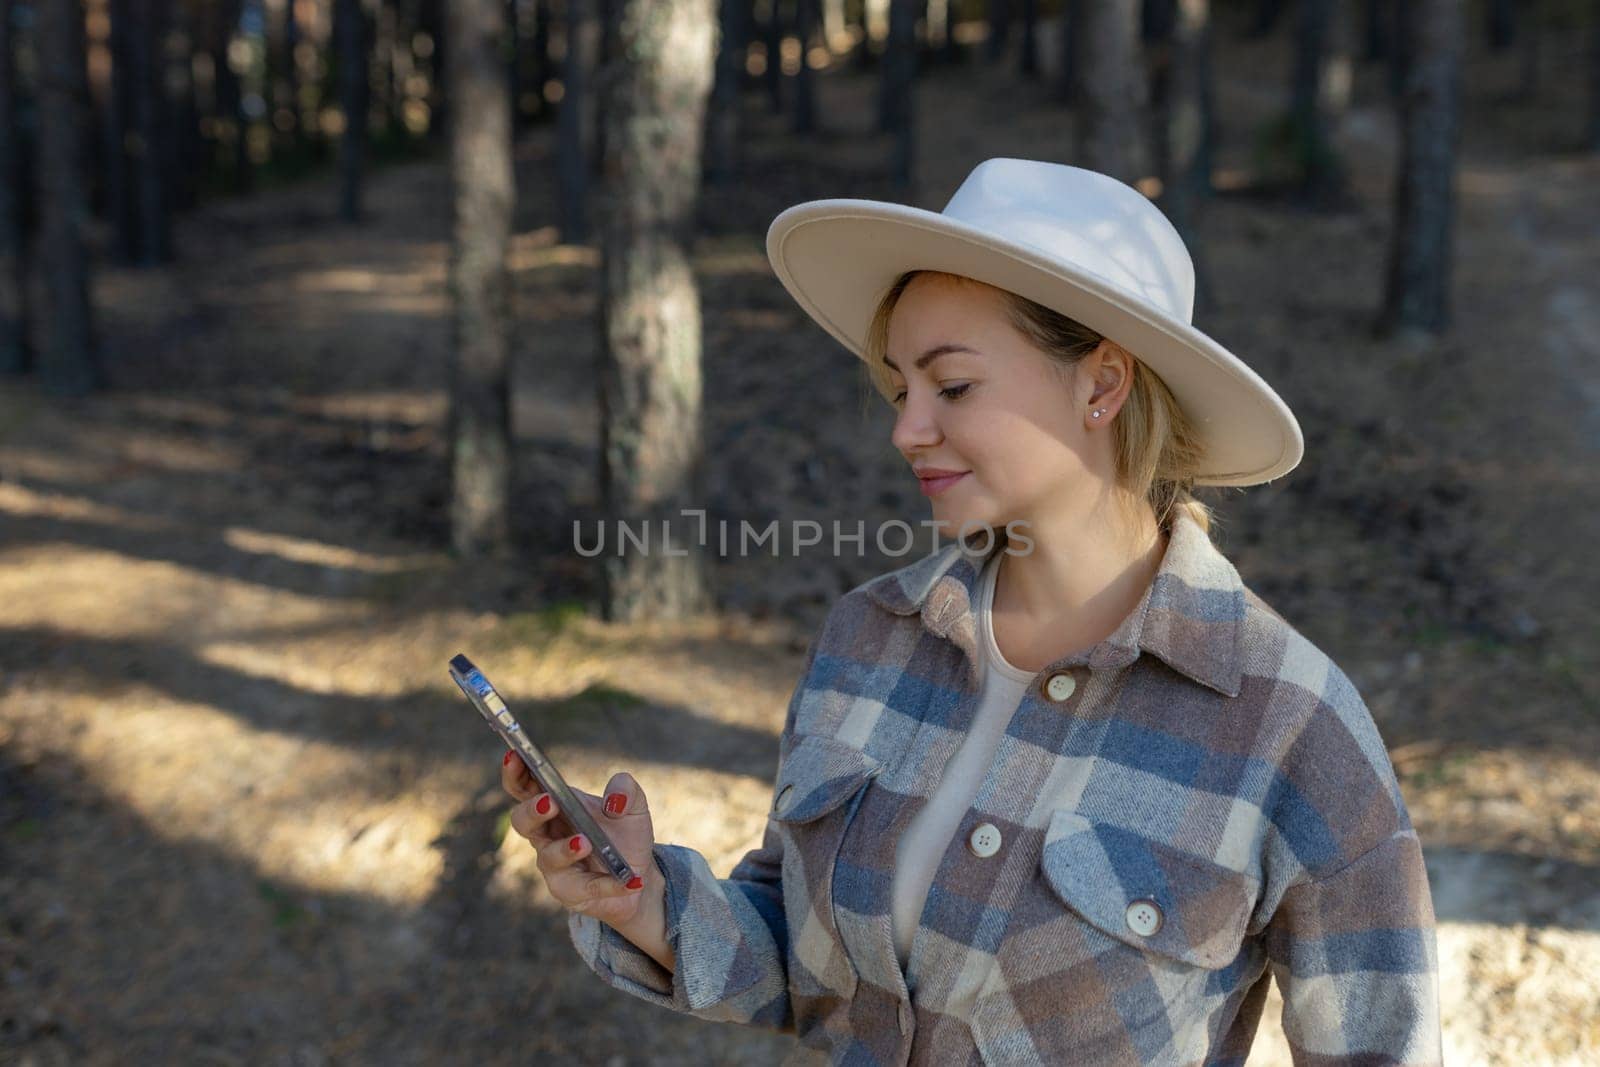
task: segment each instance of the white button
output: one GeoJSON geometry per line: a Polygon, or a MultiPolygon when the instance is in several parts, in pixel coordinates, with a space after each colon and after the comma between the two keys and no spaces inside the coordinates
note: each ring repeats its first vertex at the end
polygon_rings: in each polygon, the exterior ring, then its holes
{"type": "Polygon", "coordinates": [[[1070,673],[1057,673],[1049,678],[1046,684],[1046,692],[1050,699],[1059,702],[1064,702],[1072,696],[1076,687],[1076,680],[1070,673]]]}
{"type": "Polygon", "coordinates": [[[983,823],[974,829],[969,837],[969,849],[976,855],[982,858],[993,856],[1000,848],[1002,837],[997,827],[989,823],[983,823]]]}
{"type": "Polygon", "coordinates": [[[786,811],[792,801],[794,788],[792,783],[784,786],[777,796],[775,805],[775,809],[780,813],[786,811]]]}
{"type": "Polygon", "coordinates": [[[1159,931],[1163,922],[1163,915],[1161,909],[1154,901],[1147,899],[1140,899],[1129,904],[1125,916],[1127,924],[1132,931],[1142,937],[1150,937],[1159,931]]]}
{"type": "Polygon", "coordinates": [[[913,1017],[913,1011],[908,1003],[902,1002],[899,1007],[898,1017],[900,1029],[903,1035],[909,1033],[912,1027],[913,1017]]]}

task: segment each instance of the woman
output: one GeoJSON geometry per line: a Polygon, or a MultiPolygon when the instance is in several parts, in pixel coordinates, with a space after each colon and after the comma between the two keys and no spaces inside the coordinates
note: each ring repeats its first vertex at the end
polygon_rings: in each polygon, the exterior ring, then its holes
{"type": "Polygon", "coordinates": [[[812,201],[780,214],[767,236],[775,272],[809,314],[860,357],[896,413],[892,441],[917,475],[950,544],[841,596],[813,641],[779,739],[780,765],[763,843],[720,880],[696,850],[654,842],[646,794],[626,772],[612,777],[606,801],[584,795],[644,879],[633,889],[586,868],[587,841],[550,836],[554,807],[514,761],[503,770],[517,831],[529,839],[583,961],[613,987],[683,1013],[795,1032],[797,1061],[1027,1064],[1244,1063],[1272,976],[1285,997],[1284,1028],[1298,1061],[1427,1064],[1441,1059],[1433,916],[1421,850],[1370,713],[1340,669],[1254,594],[1209,539],[1210,512],[1190,494],[1194,485],[1254,485],[1289,472],[1302,456],[1301,432],[1289,408],[1244,363],[1190,324],[1194,269],[1178,235],[1144,195],[1104,175],[1046,162],[993,158],[975,169],[941,214],[863,200],[812,201]]]}

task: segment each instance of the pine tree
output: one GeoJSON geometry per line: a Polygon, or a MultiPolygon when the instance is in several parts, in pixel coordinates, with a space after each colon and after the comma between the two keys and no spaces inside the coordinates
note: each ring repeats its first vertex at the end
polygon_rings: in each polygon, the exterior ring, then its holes
{"type": "Polygon", "coordinates": [[[1404,87],[1400,107],[1401,151],[1395,191],[1395,213],[1384,303],[1377,325],[1380,333],[1399,331],[1441,332],[1449,323],[1463,42],[1462,0],[1412,0],[1406,6],[1404,87]]]}
{"type": "Polygon", "coordinates": [[[515,194],[511,150],[511,115],[500,48],[505,26],[504,0],[450,0],[447,10],[445,67],[454,108],[450,131],[450,161],[454,202],[453,246],[448,276],[453,304],[453,367],[450,430],[452,485],[451,525],[453,549],[465,557],[509,551],[509,500],[512,472],[512,437],[508,378],[512,314],[508,259],[515,194]]]}
{"type": "Polygon", "coordinates": [[[607,156],[601,193],[603,221],[600,312],[601,493],[605,514],[635,531],[648,530],[650,551],[605,554],[603,612],[608,619],[667,618],[703,612],[710,602],[705,563],[681,511],[704,506],[700,297],[689,257],[700,189],[705,106],[713,76],[714,0],[622,0],[618,48],[604,75],[607,156]],[[663,527],[677,531],[662,545],[663,527]]]}
{"type": "Polygon", "coordinates": [[[1080,0],[1082,39],[1074,60],[1078,78],[1075,94],[1078,114],[1078,154],[1083,166],[1129,182],[1134,179],[1137,115],[1141,101],[1137,72],[1142,69],[1138,56],[1139,0],[1080,0]]]}
{"type": "Polygon", "coordinates": [[[35,193],[41,212],[36,256],[43,273],[45,306],[40,322],[45,335],[38,349],[37,371],[42,387],[60,395],[83,395],[100,385],[100,373],[94,348],[86,239],[90,215],[86,171],[89,119],[84,7],[81,0],[53,0],[35,7],[37,21],[39,122],[35,193]]]}

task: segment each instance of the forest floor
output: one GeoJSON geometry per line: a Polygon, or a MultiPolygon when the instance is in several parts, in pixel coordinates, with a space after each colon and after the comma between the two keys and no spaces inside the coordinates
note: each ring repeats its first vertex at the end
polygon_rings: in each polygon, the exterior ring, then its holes
{"type": "MultiPolygon", "coordinates": [[[[81,403],[46,399],[27,385],[0,385],[0,1060],[19,1063],[760,1063],[778,1060],[790,1038],[680,1017],[610,991],[580,964],[498,786],[499,748],[444,675],[448,655],[469,651],[545,735],[575,785],[597,792],[615,770],[632,770],[650,796],[660,839],[697,847],[723,873],[760,839],[783,712],[807,641],[835,596],[905,558],[724,558],[713,571],[721,612],[696,624],[626,626],[597,620],[594,568],[572,550],[572,520],[596,517],[595,252],[556,242],[551,132],[539,129],[519,144],[516,383],[518,561],[468,569],[445,553],[448,179],[439,160],[374,173],[364,226],[337,225],[331,179],[201,208],[180,224],[180,263],[162,271],[102,270],[94,290],[113,387],[81,403]]],[[[1381,294],[1396,136],[1380,68],[1362,65],[1340,141],[1355,170],[1347,209],[1310,214],[1259,181],[1252,145],[1280,106],[1290,64],[1283,41],[1248,41],[1221,31],[1219,187],[1197,230],[1215,301],[1195,321],[1273,382],[1303,421],[1308,454],[1294,474],[1266,487],[1215,493],[1222,545],[1248,583],[1345,668],[1374,712],[1425,844],[1438,918],[1448,1062],[1528,1065],[1600,1062],[1600,579],[1586,547],[1600,542],[1599,160],[1572,151],[1582,107],[1582,35],[1550,40],[1540,101],[1508,100],[1516,60],[1474,54],[1466,87],[1454,329],[1441,341],[1373,341],[1366,332],[1381,294]]],[[[920,89],[918,188],[903,198],[879,178],[890,146],[870,129],[876,80],[846,69],[819,78],[824,134],[797,139],[752,96],[746,179],[709,200],[696,263],[703,286],[711,518],[916,521],[924,507],[851,358],[803,315],[769,271],[762,242],[771,217],[794,201],[834,195],[906,200],[937,211],[976,162],[997,155],[1065,157],[1070,118],[1006,69],[936,68],[920,89]]],[[[1252,1064],[1287,1063],[1272,1004],[1252,1064]]]]}

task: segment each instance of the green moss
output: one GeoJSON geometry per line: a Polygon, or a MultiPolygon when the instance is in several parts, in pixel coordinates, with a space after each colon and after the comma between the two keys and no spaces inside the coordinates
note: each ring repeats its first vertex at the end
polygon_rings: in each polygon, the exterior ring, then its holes
{"type": "Polygon", "coordinates": [[[1508,648],[1507,643],[1495,637],[1484,635],[1478,635],[1468,639],[1468,647],[1475,653],[1482,655],[1489,655],[1503,651],[1508,648]]]}
{"type": "Polygon", "coordinates": [[[579,601],[566,600],[555,602],[535,611],[511,613],[502,620],[495,633],[494,638],[504,645],[542,647],[573,628],[576,623],[587,616],[587,606],[579,601]]]}
{"type": "Polygon", "coordinates": [[[548,752],[553,746],[570,745],[581,747],[614,744],[620,724],[618,714],[644,706],[645,702],[631,693],[597,683],[569,697],[549,701],[529,702],[512,701],[513,709],[533,737],[548,752]]]}
{"type": "Polygon", "coordinates": [[[1476,760],[1477,752],[1463,749],[1448,753],[1436,761],[1409,775],[1409,783],[1420,789],[1429,789],[1451,785],[1459,781],[1470,766],[1476,760]]]}
{"type": "Polygon", "coordinates": [[[23,818],[14,822],[7,828],[9,835],[18,840],[30,840],[39,836],[43,828],[42,824],[39,820],[31,818],[23,818]]]}
{"type": "Polygon", "coordinates": [[[560,703],[566,706],[569,714],[589,714],[607,707],[622,709],[632,709],[644,706],[646,701],[632,693],[601,684],[591,686],[560,703]]]}
{"type": "Polygon", "coordinates": [[[270,882],[257,881],[258,894],[272,909],[272,919],[274,926],[283,929],[296,926],[310,917],[310,912],[305,908],[290,894],[270,882]]]}
{"type": "Polygon", "coordinates": [[[1285,112],[1257,127],[1253,141],[1253,159],[1255,172],[1260,180],[1269,185],[1303,183],[1315,172],[1328,170],[1338,166],[1338,157],[1331,144],[1319,138],[1291,112],[1285,112]]]}
{"type": "Polygon", "coordinates": [[[1416,627],[1413,638],[1415,644],[1425,647],[1439,647],[1449,642],[1452,636],[1452,627],[1447,623],[1435,620],[1429,620],[1421,623],[1416,627]]]}

